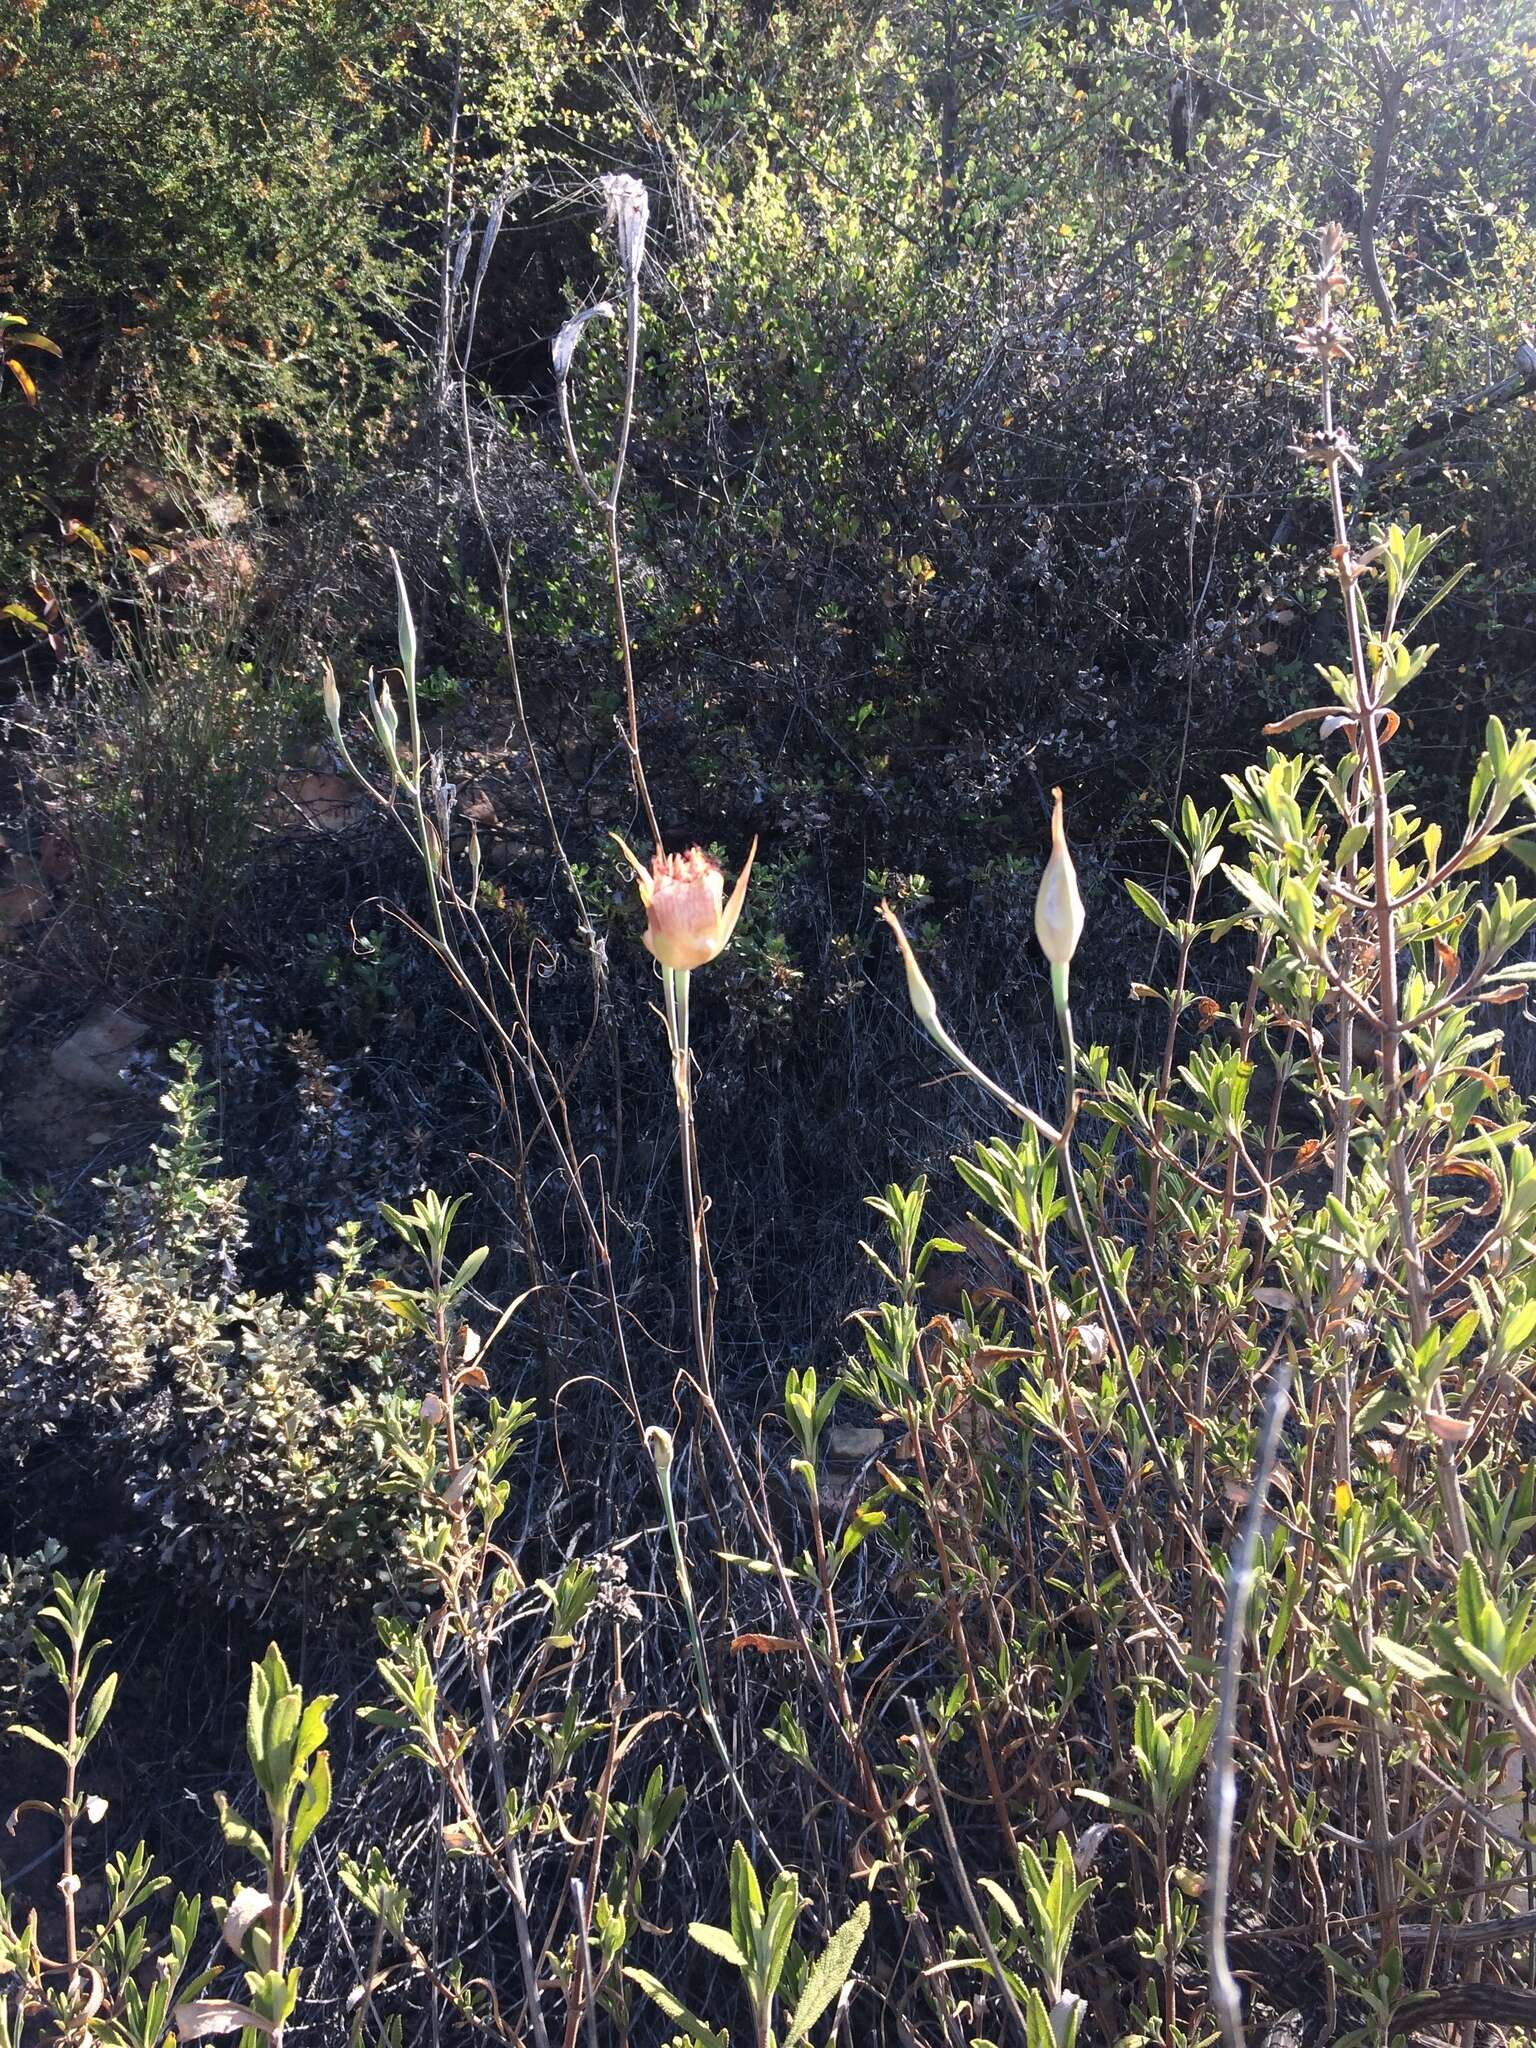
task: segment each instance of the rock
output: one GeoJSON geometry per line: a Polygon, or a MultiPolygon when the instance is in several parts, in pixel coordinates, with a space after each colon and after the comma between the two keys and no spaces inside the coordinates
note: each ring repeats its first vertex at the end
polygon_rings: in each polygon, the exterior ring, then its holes
{"type": "Polygon", "coordinates": [[[0,871],[0,929],[8,931],[18,930],[47,916],[51,908],[51,894],[38,864],[23,856],[12,856],[0,871]]]}
{"type": "Polygon", "coordinates": [[[823,1441],[824,1464],[820,1479],[821,1502],[825,1513],[835,1518],[852,1504],[856,1489],[867,1481],[867,1462],[878,1456],[888,1443],[885,1431],[878,1427],[836,1426],[828,1430],[823,1441]]]}
{"type": "Polygon", "coordinates": [[[42,876],[52,883],[68,882],[74,874],[77,864],[76,856],[70,843],[59,833],[50,831],[43,835],[39,851],[39,866],[42,876]]]}
{"type": "Polygon", "coordinates": [[[878,1454],[886,1444],[886,1433],[878,1427],[836,1427],[829,1431],[826,1442],[828,1460],[846,1464],[856,1464],[878,1454]]]}
{"type": "Polygon", "coordinates": [[[48,914],[51,900],[47,888],[38,883],[21,883],[0,890],[0,927],[8,931],[18,930],[39,920],[48,914]]]}
{"type": "MultiPolygon", "coordinates": [[[[277,787],[289,828],[341,831],[358,822],[370,808],[370,799],[350,776],[331,773],[310,772],[284,776],[277,787]]],[[[279,830],[286,820],[280,812],[279,830]]]]}
{"type": "Polygon", "coordinates": [[[86,1091],[58,1076],[47,1053],[13,1055],[0,1075],[0,1157],[7,1170],[56,1181],[100,1160],[106,1152],[121,1143],[126,1129],[142,1134],[143,1108],[126,1090],[107,1098],[97,1089],[86,1091]]]}
{"type": "Polygon", "coordinates": [[[61,1079],[84,1090],[113,1093],[126,1089],[120,1072],[129,1054],[150,1036],[150,1024],[129,1010],[104,1005],[92,1012],[85,1022],[55,1048],[50,1059],[53,1071],[61,1079]]]}

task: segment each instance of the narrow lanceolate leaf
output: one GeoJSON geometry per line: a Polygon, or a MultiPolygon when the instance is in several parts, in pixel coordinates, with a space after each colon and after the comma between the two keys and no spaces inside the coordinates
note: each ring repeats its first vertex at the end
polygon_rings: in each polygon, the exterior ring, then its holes
{"type": "Polygon", "coordinates": [[[651,1974],[639,1968],[626,1966],[623,1974],[649,1996],[668,2017],[686,2027],[702,2048],[729,2048],[727,2037],[716,2031],[695,2014],[651,1974]]]}
{"type": "Polygon", "coordinates": [[[93,1696],[86,1715],[80,1739],[80,1750],[82,1754],[99,1732],[113,1701],[117,1685],[117,1672],[111,1672],[105,1677],[93,1696]]]}
{"type": "Polygon", "coordinates": [[[1143,916],[1165,933],[1171,931],[1171,923],[1162,906],[1150,892],[1140,884],[1127,878],[1124,885],[1133,903],[1143,916]]]}
{"type": "Polygon", "coordinates": [[[731,1934],[739,1951],[744,1956],[752,1952],[754,1931],[761,1922],[763,1914],[763,1898],[758,1880],[743,1845],[739,1841],[733,1845],[729,1871],[729,1885],[731,1905],[731,1934]]]}
{"type": "Polygon", "coordinates": [[[67,1760],[67,1752],[61,1744],[41,1731],[25,1724],[12,1724],[4,1731],[9,1735],[26,1740],[51,1753],[67,1760]]]}
{"type": "Polygon", "coordinates": [[[869,1925],[870,1911],[868,1903],[864,1901],[832,1936],[808,1974],[785,2039],[784,2048],[793,2048],[807,2040],[812,2027],[842,1989],[850,1974],[869,1925]]]}
{"type": "Polygon", "coordinates": [[[1416,1650],[1389,1637],[1379,1636],[1375,1638],[1375,1648],[1382,1660],[1415,1681],[1422,1683],[1444,1678],[1448,1675],[1438,1663],[1416,1650]]]}
{"type": "Polygon", "coordinates": [[[30,374],[16,358],[6,358],[6,365],[18,383],[28,404],[36,403],[36,385],[30,374]]]}
{"type": "Polygon", "coordinates": [[[976,1884],[986,1892],[1013,1927],[1022,1929],[1024,1925],[1023,1917],[1017,1904],[1010,1895],[995,1879],[979,1874],[975,1880],[976,1884]]]}
{"type": "Polygon", "coordinates": [[[326,1738],[328,1712],[335,1702],[335,1696],[323,1695],[310,1700],[304,1708],[295,1743],[294,1765],[302,1766],[320,1749],[326,1738]]]}

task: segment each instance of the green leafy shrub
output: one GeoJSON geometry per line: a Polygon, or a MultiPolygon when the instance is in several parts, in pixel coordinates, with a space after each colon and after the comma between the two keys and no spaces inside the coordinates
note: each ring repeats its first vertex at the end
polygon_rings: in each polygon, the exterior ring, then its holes
{"type": "Polygon", "coordinates": [[[332,1244],[333,1266],[299,1306],[241,1288],[239,1265],[245,1230],[240,1183],[221,1179],[210,1134],[214,1108],[192,1049],[181,1048],[179,1073],[164,1100],[170,1126],[144,1171],[108,1177],[100,1229],[75,1252],[79,1288],[54,1296],[41,1295],[19,1272],[0,1279],[6,1313],[0,1340],[0,1445],[22,1472],[39,1453],[64,1443],[95,1477],[94,1511],[147,1560],[196,1577],[222,1599],[259,1605],[284,1574],[304,1578],[322,1599],[357,1599],[387,1579],[394,1551],[390,1510],[372,1488],[376,1433],[410,1381],[399,1346],[400,1326],[367,1282],[368,1241],[351,1225],[332,1244]]]}
{"type": "Polygon", "coordinates": [[[0,1888],[0,2040],[9,2048],[43,2040],[107,2043],[110,2048],[161,2048],[172,2036],[182,2042],[235,2032],[280,2043],[299,1997],[300,1971],[288,1965],[289,1947],[303,1920],[297,1863],[330,1806],[331,1784],[326,1739],[331,1697],[305,1698],[274,1643],[251,1672],[246,1751],[266,1808],[266,1829],[248,1824],[218,1795],[225,1842],[256,1859],[266,1889],[245,1886],[229,1901],[214,1899],[224,1946],[248,1964],[240,2000],[205,1995],[220,1973],[219,1961],[198,1971],[191,1956],[202,1914],[202,1899],[179,1894],[164,1920],[156,1901],[169,1887],[142,1844],[102,1860],[101,1917],[93,1927],[82,1920],[82,1851],[87,1834],[103,1827],[110,1801],[87,1788],[86,1760],[100,1736],[116,1696],[117,1671],[93,1680],[92,1669],[108,1643],[91,1635],[103,1580],[93,1573],[76,1584],[58,1572],[34,1630],[34,1647],[63,1697],[63,1730],[59,1737],[28,1719],[7,1732],[59,1761],[64,1781],[57,1798],[28,1800],[27,1809],[55,1821],[60,1831],[62,1926],[57,1944],[43,1939],[36,1909],[22,1919],[0,1888]]]}

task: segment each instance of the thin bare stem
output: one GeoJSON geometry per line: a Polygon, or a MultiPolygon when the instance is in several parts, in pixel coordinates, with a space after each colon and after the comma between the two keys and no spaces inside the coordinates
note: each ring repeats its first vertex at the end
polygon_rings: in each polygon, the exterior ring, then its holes
{"type": "Polygon", "coordinates": [[[1294,1361],[1282,1335],[1267,1363],[1274,1376],[1238,1549],[1228,1576],[1221,1648],[1219,1705],[1209,1764],[1210,1958],[1211,1993],[1227,2048],[1246,2048],[1239,1990],[1231,1967],[1228,1946],[1233,1837],[1237,1797],[1235,1759],[1236,1719],[1247,1618],[1269,1485],[1272,1481],[1288,1409],[1294,1361]]]}

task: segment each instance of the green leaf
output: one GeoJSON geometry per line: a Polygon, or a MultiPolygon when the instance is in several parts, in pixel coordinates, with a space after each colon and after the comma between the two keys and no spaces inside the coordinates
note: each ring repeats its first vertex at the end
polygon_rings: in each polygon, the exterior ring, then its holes
{"type": "Polygon", "coordinates": [[[1163,908],[1145,887],[1128,877],[1124,884],[1127,892],[1139,912],[1165,934],[1172,932],[1171,922],[1163,908]]]}
{"type": "Polygon", "coordinates": [[[229,1805],[226,1794],[216,1793],[215,1803],[225,1841],[231,1846],[250,1854],[264,1865],[270,1865],[270,1848],[258,1830],[229,1805]]]}
{"type": "Polygon", "coordinates": [[[1378,1636],[1375,1640],[1375,1648],[1385,1662],[1416,1682],[1426,1682],[1447,1676],[1442,1667],[1421,1653],[1388,1637],[1378,1636]]]}
{"type": "Polygon", "coordinates": [[[1018,1906],[1003,1886],[995,1880],[983,1875],[978,1875],[975,1881],[993,1900],[1008,1922],[1016,1928],[1022,1928],[1024,1924],[1023,1917],[1018,1906]]]}
{"type": "Polygon", "coordinates": [[[654,2001],[667,2016],[688,2028],[698,2039],[701,2048],[730,2048],[728,2036],[711,2028],[707,2023],[696,2015],[650,1973],[636,1967],[626,1966],[622,1974],[654,2001]]]}
{"type": "Polygon", "coordinates": [[[765,1930],[766,1956],[761,1985],[763,1993],[771,1997],[777,1990],[800,1909],[799,1883],[793,1873],[785,1871],[776,1878],[768,1901],[765,1930]]]}
{"type": "Polygon", "coordinates": [[[808,1974],[785,2039],[784,2048],[792,2048],[808,2039],[811,2028],[841,1990],[851,1972],[869,1925],[870,1907],[863,1901],[830,1939],[808,1974]]]}
{"type": "Polygon", "coordinates": [[[461,1264],[450,1283],[447,1291],[450,1298],[456,1298],[469,1284],[484,1263],[489,1253],[489,1247],[483,1246],[472,1251],[461,1264]]]}
{"type": "Polygon", "coordinates": [[[323,1749],[316,1756],[304,1786],[294,1824],[292,1838],[292,1855],[296,1860],[330,1807],[332,1791],[327,1753],[323,1749]]]}
{"type": "Polygon", "coordinates": [[[4,1731],[9,1735],[28,1741],[68,1761],[67,1752],[61,1744],[41,1731],[26,1724],[12,1724],[4,1731]]]}
{"type": "Polygon", "coordinates": [[[711,1953],[741,1970],[747,1967],[746,1955],[728,1930],[704,1922],[694,1922],[689,1925],[688,1932],[691,1939],[711,1953]]]}
{"type": "Polygon", "coordinates": [[[317,1696],[304,1707],[295,1742],[294,1765],[301,1768],[322,1746],[326,1740],[328,1711],[335,1702],[335,1695],[317,1696]]]}
{"type": "Polygon", "coordinates": [[[731,1933],[738,1949],[744,1957],[752,1953],[755,1933],[763,1919],[763,1900],[760,1885],[743,1845],[739,1841],[734,1844],[730,1861],[729,1882],[731,1909],[731,1933]]]}
{"type": "Polygon", "coordinates": [[[85,1716],[79,1743],[79,1753],[82,1754],[98,1734],[115,1697],[118,1676],[117,1672],[109,1672],[93,1695],[85,1716]]]}

